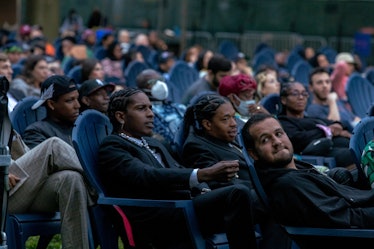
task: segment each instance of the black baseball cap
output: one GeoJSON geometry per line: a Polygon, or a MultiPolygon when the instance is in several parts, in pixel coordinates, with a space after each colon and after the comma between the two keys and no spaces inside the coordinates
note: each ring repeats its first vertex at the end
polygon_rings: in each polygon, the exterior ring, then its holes
{"type": "Polygon", "coordinates": [[[83,82],[79,89],[79,92],[80,98],[84,96],[88,96],[98,90],[103,88],[110,93],[114,91],[115,85],[110,83],[108,84],[105,83],[98,79],[91,79],[83,82]]]}
{"type": "Polygon", "coordinates": [[[55,100],[60,96],[71,92],[78,89],[77,88],[74,79],[70,78],[66,76],[56,75],[54,75],[49,77],[42,83],[41,88],[41,95],[40,100],[37,101],[31,108],[34,110],[44,104],[46,100],[50,99],[54,99],[55,100]]]}

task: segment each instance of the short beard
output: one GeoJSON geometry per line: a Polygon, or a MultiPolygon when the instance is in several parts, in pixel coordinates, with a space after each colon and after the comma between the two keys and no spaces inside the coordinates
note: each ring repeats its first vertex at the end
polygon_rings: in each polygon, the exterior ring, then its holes
{"type": "Polygon", "coordinates": [[[293,156],[291,156],[285,159],[280,159],[276,161],[271,162],[261,159],[259,159],[256,163],[256,165],[258,165],[262,168],[266,168],[279,169],[284,168],[293,160],[293,156]]]}

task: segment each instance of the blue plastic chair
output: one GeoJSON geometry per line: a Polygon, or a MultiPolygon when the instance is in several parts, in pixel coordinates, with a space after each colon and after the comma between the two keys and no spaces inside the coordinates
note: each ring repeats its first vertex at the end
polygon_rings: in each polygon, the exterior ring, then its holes
{"type": "Polygon", "coordinates": [[[287,58],[286,62],[286,66],[289,72],[291,73],[291,72],[293,68],[296,64],[297,62],[305,60],[295,51],[294,51],[290,53],[287,58]]]}
{"type": "Polygon", "coordinates": [[[282,105],[280,95],[276,93],[272,93],[274,94],[270,94],[262,98],[259,103],[261,105],[270,113],[276,115],[280,114],[282,110],[282,105]]]}
{"type": "MultiPolygon", "coordinates": [[[[287,226],[281,224],[288,236],[302,249],[329,248],[349,249],[352,248],[366,248],[367,243],[374,243],[374,229],[340,228],[329,228],[307,227],[301,227],[287,226]]],[[[254,187],[260,199],[264,205],[269,211],[271,214],[271,209],[267,195],[261,183],[254,166],[254,162],[247,152],[242,135],[239,135],[239,142],[242,147],[243,145],[243,153],[249,168],[250,176],[254,187]]]]}
{"type": "Polygon", "coordinates": [[[136,82],[136,78],[140,72],[141,72],[144,70],[149,68],[149,67],[146,63],[138,61],[131,61],[126,67],[124,73],[124,74],[126,81],[126,85],[129,87],[135,87],[137,86],[136,82]]]}
{"type": "Polygon", "coordinates": [[[14,64],[11,66],[13,71],[13,79],[17,77],[19,75],[20,75],[23,69],[23,65],[18,63],[17,63],[15,64],[14,64]]]}
{"type": "Polygon", "coordinates": [[[27,126],[36,121],[44,119],[47,115],[46,108],[43,106],[41,106],[35,110],[31,109],[32,105],[40,98],[38,98],[34,96],[28,96],[30,97],[26,97],[18,102],[13,110],[10,114],[10,118],[13,128],[14,129],[22,136],[27,126]]]}
{"type": "Polygon", "coordinates": [[[181,103],[182,98],[184,94],[192,83],[196,81],[199,77],[199,74],[196,69],[190,66],[184,61],[177,61],[170,70],[168,84],[169,91],[171,94],[170,98],[173,102],[177,103],[181,103]]]}
{"type": "Polygon", "coordinates": [[[364,75],[365,79],[367,79],[370,83],[374,85],[374,67],[368,67],[365,71],[363,75],[364,75]]]}
{"type": "Polygon", "coordinates": [[[353,73],[349,78],[346,87],[345,91],[350,105],[354,113],[361,118],[367,117],[367,112],[374,102],[374,85],[372,84],[358,73],[353,73]]]}
{"type": "Polygon", "coordinates": [[[330,47],[327,46],[320,49],[321,54],[322,53],[325,54],[329,62],[329,63],[334,64],[335,62],[335,58],[337,54],[337,51],[334,49],[330,47]]]}
{"type": "Polygon", "coordinates": [[[374,138],[374,116],[364,117],[354,128],[350,139],[349,148],[355,161],[358,174],[358,183],[362,183],[359,186],[363,188],[370,189],[370,185],[368,180],[365,174],[362,169],[361,164],[361,156],[364,149],[368,142],[374,138]]]}
{"type": "Polygon", "coordinates": [[[94,57],[99,60],[102,60],[107,57],[107,51],[104,47],[101,46],[97,47],[94,51],[94,57]]]}
{"type": "Polygon", "coordinates": [[[81,65],[77,65],[75,66],[68,71],[67,76],[73,79],[74,79],[75,83],[79,86],[83,83],[82,80],[82,67],[81,65]]]}
{"type": "Polygon", "coordinates": [[[32,213],[12,214],[8,214],[6,225],[6,230],[8,246],[8,249],[25,249],[25,243],[30,236],[40,236],[37,248],[46,248],[52,239],[54,235],[58,234],[60,233],[61,225],[60,212],[53,213],[32,213]]]}
{"type": "Polygon", "coordinates": [[[218,53],[222,54],[225,57],[230,60],[234,60],[237,55],[238,55],[239,51],[238,46],[233,42],[228,40],[225,40],[221,41],[218,47],[218,53]]]}
{"type": "Polygon", "coordinates": [[[271,66],[275,68],[277,68],[278,67],[276,62],[275,61],[274,52],[272,49],[268,48],[266,48],[255,54],[252,61],[252,67],[255,72],[256,72],[263,66],[271,66]]]}
{"type": "Polygon", "coordinates": [[[293,76],[294,80],[301,83],[308,89],[309,79],[309,75],[312,69],[311,65],[306,61],[304,60],[300,60],[292,67],[291,74],[293,76]]]}

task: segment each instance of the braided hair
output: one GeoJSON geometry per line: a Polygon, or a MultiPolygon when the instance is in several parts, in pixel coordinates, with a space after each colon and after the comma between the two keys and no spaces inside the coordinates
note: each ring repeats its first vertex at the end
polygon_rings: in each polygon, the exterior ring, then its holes
{"type": "Polygon", "coordinates": [[[128,87],[128,88],[115,92],[111,95],[109,103],[108,112],[108,116],[113,126],[113,130],[114,132],[118,131],[121,127],[121,125],[117,120],[114,114],[118,111],[122,111],[127,112],[127,106],[133,101],[131,97],[132,96],[138,93],[143,93],[140,89],[128,87]]]}
{"type": "Polygon", "coordinates": [[[197,134],[202,135],[203,131],[202,125],[202,121],[205,119],[211,121],[215,114],[217,109],[224,103],[230,103],[229,99],[226,98],[217,94],[208,94],[200,96],[194,104],[188,107],[184,116],[184,128],[183,126],[184,134],[182,135],[187,136],[188,133],[191,126],[197,134]]]}

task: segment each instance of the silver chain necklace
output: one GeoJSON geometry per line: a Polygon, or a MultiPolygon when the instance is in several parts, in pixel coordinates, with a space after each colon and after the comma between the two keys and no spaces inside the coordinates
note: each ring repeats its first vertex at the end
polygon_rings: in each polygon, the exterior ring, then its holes
{"type": "Polygon", "coordinates": [[[118,134],[123,138],[135,144],[140,147],[147,149],[157,160],[159,160],[156,154],[149,146],[145,139],[142,137],[139,139],[137,139],[133,137],[131,137],[123,133],[118,134]]]}

